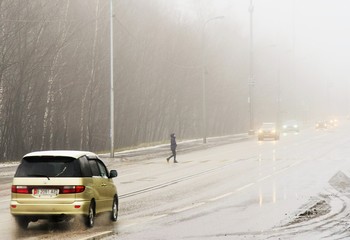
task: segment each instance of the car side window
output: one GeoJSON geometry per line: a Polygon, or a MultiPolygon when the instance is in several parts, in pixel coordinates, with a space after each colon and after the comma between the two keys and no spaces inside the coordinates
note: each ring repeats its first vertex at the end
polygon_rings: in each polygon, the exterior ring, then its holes
{"type": "Polygon", "coordinates": [[[107,169],[104,164],[100,161],[97,161],[98,166],[102,177],[107,178],[108,178],[108,173],[107,169]]]}
{"type": "Polygon", "coordinates": [[[92,176],[101,176],[99,168],[95,159],[89,159],[89,164],[92,172],[92,176]]]}
{"type": "Polygon", "coordinates": [[[79,158],[80,165],[82,173],[82,176],[85,177],[91,177],[92,175],[91,167],[90,167],[88,159],[87,160],[86,156],[82,156],[84,157],[79,158]]]}

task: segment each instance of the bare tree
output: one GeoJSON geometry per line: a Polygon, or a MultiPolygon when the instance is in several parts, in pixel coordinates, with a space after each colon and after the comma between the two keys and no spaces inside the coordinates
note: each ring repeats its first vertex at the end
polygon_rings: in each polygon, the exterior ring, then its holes
{"type": "MultiPolygon", "coordinates": [[[[0,160],[16,159],[28,151],[51,149],[79,149],[103,151],[109,148],[109,49],[109,35],[108,2],[97,0],[51,0],[0,0],[0,160]]],[[[117,148],[136,146],[140,144],[166,141],[170,132],[176,132],[182,138],[194,138],[201,137],[201,106],[202,102],[201,59],[201,30],[207,13],[203,11],[203,5],[191,0],[192,11],[198,11],[198,18],[190,18],[174,9],[175,2],[158,0],[152,1],[117,1],[115,12],[115,29],[114,44],[116,48],[115,61],[115,113],[115,132],[117,148]]],[[[244,106],[245,102],[246,86],[242,81],[246,73],[246,62],[242,60],[236,46],[243,52],[245,43],[236,32],[230,32],[234,39],[224,41],[225,35],[219,35],[220,29],[212,29],[210,33],[219,37],[220,41],[209,37],[207,53],[217,57],[207,61],[209,68],[206,80],[210,91],[207,91],[208,103],[208,133],[213,136],[231,133],[244,130],[246,117],[244,106]],[[238,57],[232,57],[230,51],[235,53],[238,57]],[[231,59],[222,64],[221,59],[231,59]]]]}

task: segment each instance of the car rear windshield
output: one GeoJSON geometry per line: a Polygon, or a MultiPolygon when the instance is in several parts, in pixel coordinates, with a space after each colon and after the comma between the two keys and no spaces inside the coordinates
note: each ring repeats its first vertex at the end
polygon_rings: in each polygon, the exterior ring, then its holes
{"type": "Polygon", "coordinates": [[[273,123],[264,123],[262,127],[265,128],[275,128],[275,124],[273,123]]]}
{"type": "Polygon", "coordinates": [[[79,164],[79,161],[73,158],[65,157],[29,157],[22,159],[21,165],[19,165],[15,174],[15,177],[74,177],[81,177],[81,172],[79,164]]]}

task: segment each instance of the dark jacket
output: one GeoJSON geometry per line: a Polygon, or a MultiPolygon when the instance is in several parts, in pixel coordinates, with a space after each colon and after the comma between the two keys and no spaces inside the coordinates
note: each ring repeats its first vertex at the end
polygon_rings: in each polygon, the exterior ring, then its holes
{"type": "Polygon", "coordinates": [[[175,134],[171,134],[171,150],[175,150],[177,146],[175,134]]]}

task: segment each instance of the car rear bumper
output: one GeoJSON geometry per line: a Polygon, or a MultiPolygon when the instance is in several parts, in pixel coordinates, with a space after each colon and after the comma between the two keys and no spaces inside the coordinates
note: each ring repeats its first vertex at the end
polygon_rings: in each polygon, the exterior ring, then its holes
{"type": "Polygon", "coordinates": [[[259,134],[258,137],[261,138],[274,138],[279,136],[276,134],[268,134],[264,133],[266,134],[259,134]]]}
{"type": "Polygon", "coordinates": [[[284,128],[283,126],[282,131],[292,132],[293,131],[299,131],[299,127],[289,126],[285,127],[284,128]]]}
{"type": "Polygon", "coordinates": [[[12,215],[23,215],[21,216],[40,215],[44,216],[47,215],[76,215],[87,214],[89,208],[90,202],[88,201],[75,202],[67,204],[53,204],[55,203],[48,204],[42,205],[44,204],[36,204],[28,203],[30,204],[19,203],[16,201],[11,201],[10,206],[10,211],[12,215]]]}

